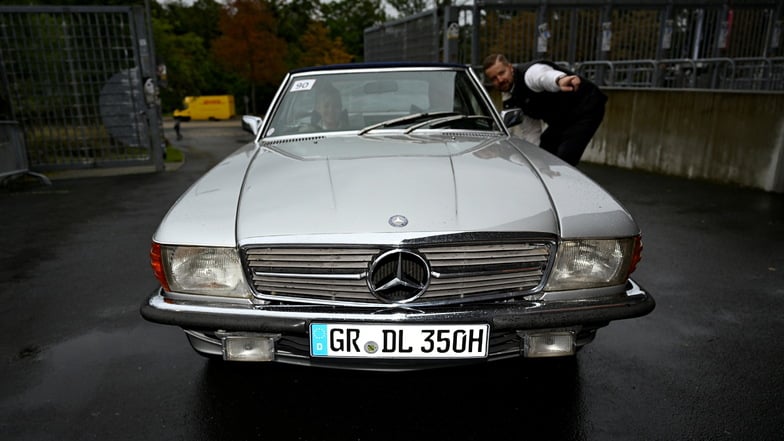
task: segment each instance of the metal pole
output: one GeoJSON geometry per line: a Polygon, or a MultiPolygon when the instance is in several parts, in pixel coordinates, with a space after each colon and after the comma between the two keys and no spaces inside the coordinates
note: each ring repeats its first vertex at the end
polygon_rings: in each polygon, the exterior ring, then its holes
{"type": "MultiPolygon", "coordinates": [[[[137,7],[133,7],[132,14],[134,21],[135,34],[139,50],[139,55],[140,69],[143,86],[145,77],[152,78],[157,92],[158,88],[157,75],[157,71],[154,65],[154,51],[149,17],[146,12],[137,7]]],[[[165,170],[163,137],[161,131],[160,106],[155,102],[147,102],[146,117],[147,117],[150,142],[150,153],[155,166],[155,170],[160,172],[165,170]]],[[[149,11],[149,5],[148,0],[145,0],[146,6],[149,11]]]]}
{"type": "Polygon", "coordinates": [[[451,6],[446,6],[444,10],[444,52],[443,61],[449,63],[457,63],[458,59],[458,50],[460,33],[460,29],[458,19],[458,9],[451,6]]]}
{"type": "Polygon", "coordinates": [[[770,17],[765,35],[764,47],[762,53],[762,57],[771,57],[775,56],[775,51],[778,45],[782,44],[778,41],[773,41],[774,36],[775,37],[781,38],[781,34],[784,29],[782,29],[782,18],[784,18],[784,2],[779,1],[775,9],[770,9],[770,17]]]}
{"type": "MultiPolygon", "coordinates": [[[[600,31],[597,36],[596,59],[598,61],[607,60],[607,52],[603,50],[603,44],[606,37],[604,28],[607,23],[611,27],[610,21],[612,16],[612,0],[607,0],[606,3],[602,9],[600,21],[600,31]]],[[[597,84],[604,84],[605,80],[605,66],[601,66],[597,67],[596,76],[596,80],[597,84]]],[[[615,80],[612,77],[610,81],[615,80]]],[[[607,31],[611,32],[611,28],[607,31]]]]}
{"type": "Polygon", "coordinates": [[[695,12],[697,17],[697,21],[694,35],[692,56],[691,59],[695,60],[699,58],[703,29],[703,25],[705,12],[704,9],[697,9],[695,12]]]}
{"type": "Polygon", "coordinates": [[[672,14],[673,2],[674,1],[670,0],[660,14],[659,38],[658,39],[656,53],[656,64],[654,68],[654,73],[652,81],[654,87],[661,87],[662,76],[658,62],[660,60],[664,58],[664,51],[670,49],[672,44],[673,24],[672,14]]]}
{"type": "Polygon", "coordinates": [[[546,54],[548,50],[549,36],[549,28],[547,18],[547,0],[542,0],[537,16],[534,41],[536,42],[536,58],[543,59],[541,58],[546,58],[546,54]]]}
{"type": "Polygon", "coordinates": [[[471,66],[478,66],[481,64],[480,55],[480,47],[479,43],[480,38],[481,16],[480,9],[476,1],[475,1],[472,7],[472,30],[471,53],[471,66]]]}

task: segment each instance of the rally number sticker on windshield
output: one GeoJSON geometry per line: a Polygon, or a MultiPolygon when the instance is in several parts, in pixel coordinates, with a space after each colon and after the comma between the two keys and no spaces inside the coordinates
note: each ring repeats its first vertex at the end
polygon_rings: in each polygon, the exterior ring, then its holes
{"type": "Polygon", "coordinates": [[[316,81],[315,79],[309,79],[305,80],[298,80],[294,82],[290,90],[291,92],[304,91],[311,90],[313,87],[316,81]]]}

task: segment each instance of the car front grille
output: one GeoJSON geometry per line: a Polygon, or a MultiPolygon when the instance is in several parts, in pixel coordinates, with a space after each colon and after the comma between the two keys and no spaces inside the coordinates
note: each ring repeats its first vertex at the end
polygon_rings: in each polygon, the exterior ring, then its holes
{"type": "MultiPolygon", "coordinates": [[[[419,254],[430,264],[430,282],[425,292],[406,306],[466,302],[525,295],[538,290],[551,263],[555,243],[548,239],[510,243],[479,243],[445,244],[400,247],[419,254]]],[[[379,247],[321,247],[266,246],[245,248],[243,255],[250,279],[257,296],[267,300],[326,303],[344,303],[377,305],[382,302],[371,291],[367,281],[369,269],[376,258],[391,248],[379,247]]]]}

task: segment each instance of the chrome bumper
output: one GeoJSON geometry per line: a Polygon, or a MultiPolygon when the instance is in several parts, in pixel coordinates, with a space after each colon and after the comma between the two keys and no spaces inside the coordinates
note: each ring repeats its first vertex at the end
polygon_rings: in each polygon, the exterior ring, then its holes
{"type": "Polygon", "coordinates": [[[633,281],[629,279],[625,294],[586,300],[529,301],[519,300],[507,302],[454,305],[422,310],[404,308],[375,310],[363,309],[360,314],[355,308],[325,306],[297,305],[204,304],[193,302],[183,302],[166,299],[161,289],[156,290],[141,307],[141,314],[148,321],[191,329],[237,332],[258,332],[306,335],[310,322],[401,323],[489,323],[494,331],[539,329],[569,327],[578,325],[603,326],[612,321],[642,316],[651,312],[655,306],[654,298],[633,281]]]}

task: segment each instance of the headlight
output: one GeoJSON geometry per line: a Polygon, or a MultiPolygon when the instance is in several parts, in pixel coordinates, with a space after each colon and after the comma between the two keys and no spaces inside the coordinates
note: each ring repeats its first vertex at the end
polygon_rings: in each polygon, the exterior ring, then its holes
{"type": "MultiPolygon", "coordinates": [[[[153,244],[153,250],[159,247],[161,262],[160,266],[166,283],[162,285],[170,291],[183,293],[248,298],[250,294],[245,279],[237,250],[233,248],[199,247],[189,246],[172,246],[153,244]]],[[[153,252],[153,262],[155,257],[153,252]]]]}
{"type": "Polygon", "coordinates": [[[545,291],[555,291],[593,288],[617,285],[624,283],[628,277],[632,267],[632,262],[638,262],[641,248],[638,237],[619,239],[612,239],[568,240],[561,243],[558,249],[553,267],[545,291]]]}

